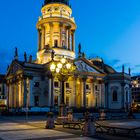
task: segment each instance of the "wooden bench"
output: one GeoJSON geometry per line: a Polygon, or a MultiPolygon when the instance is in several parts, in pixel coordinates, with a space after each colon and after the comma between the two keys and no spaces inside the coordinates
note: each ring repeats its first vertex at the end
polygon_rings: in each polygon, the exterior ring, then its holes
{"type": "Polygon", "coordinates": [[[81,122],[72,121],[70,122],[64,122],[63,124],[63,128],[68,128],[77,129],[81,129],[81,122]]]}
{"type": "Polygon", "coordinates": [[[61,124],[61,125],[68,121],[68,117],[66,116],[62,116],[64,117],[58,117],[56,120],[55,124],[61,124]]]}
{"type": "Polygon", "coordinates": [[[117,130],[122,130],[127,131],[127,135],[135,134],[133,135],[136,136],[138,134],[140,134],[140,127],[134,126],[120,125],[122,126],[118,125],[114,125],[106,124],[102,124],[95,122],[96,131],[98,129],[100,129],[101,132],[104,133],[102,132],[117,134],[117,130]],[[138,131],[139,129],[139,133],[138,131]]]}

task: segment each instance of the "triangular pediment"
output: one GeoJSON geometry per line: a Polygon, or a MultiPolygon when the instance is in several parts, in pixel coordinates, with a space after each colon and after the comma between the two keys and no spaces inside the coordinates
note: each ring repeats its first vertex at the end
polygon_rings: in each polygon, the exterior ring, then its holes
{"type": "Polygon", "coordinates": [[[10,66],[7,72],[7,76],[10,75],[16,74],[17,73],[24,70],[23,69],[23,68],[20,63],[17,62],[19,61],[13,61],[10,66]]]}
{"type": "Polygon", "coordinates": [[[88,72],[93,73],[91,72],[96,73],[98,74],[102,72],[95,66],[89,63],[91,62],[88,62],[88,63],[82,60],[79,60],[75,62],[77,69],[79,72],[88,72]]]}

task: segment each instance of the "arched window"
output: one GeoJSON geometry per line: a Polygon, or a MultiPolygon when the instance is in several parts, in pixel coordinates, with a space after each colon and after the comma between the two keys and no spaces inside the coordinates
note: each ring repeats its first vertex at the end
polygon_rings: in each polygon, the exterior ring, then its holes
{"type": "Polygon", "coordinates": [[[115,89],[113,92],[112,99],[114,102],[118,101],[118,97],[117,92],[115,89]]]}

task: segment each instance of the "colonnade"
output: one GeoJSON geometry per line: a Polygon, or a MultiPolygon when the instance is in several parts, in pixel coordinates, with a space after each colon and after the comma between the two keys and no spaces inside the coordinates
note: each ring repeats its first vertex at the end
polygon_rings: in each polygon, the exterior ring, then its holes
{"type": "Polygon", "coordinates": [[[27,88],[27,79],[21,79],[14,81],[11,80],[13,79],[9,80],[8,79],[7,86],[7,102],[8,108],[15,108],[26,107],[27,101],[27,91],[28,93],[27,88]]]}
{"type": "Polygon", "coordinates": [[[49,24],[45,24],[41,26],[38,30],[38,51],[42,50],[47,47],[61,47],[59,48],[67,47],[64,49],[67,49],[74,52],[75,48],[75,30],[72,29],[71,26],[68,26],[62,23],[47,23],[49,24]],[[55,31],[55,24],[58,24],[59,25],[57,29],[60,29],[57,31],[55,31]],[[57,37],[57,46],[55,46],[55,37],[57,37]],[[49,39],[49,43],[48,41],[49,39]]]}
{"type": "MultiPolygon", "coordinates": [[[[69,106],[74,107],[85,107],[83,108],[92,107],[103,107],[105,106],[104,101],[105,95],[103,95],[104,93],[104,84],[102,80],[94,80],[92,79],[90,83],[88,77],[80,77],[82,78],[77,77],[73,77],[72,81],[69,81],[68,79],[67,83],[71,82],[70,86],[71,84],[70,90],[71,88],[71,93],[69,94],[66,93],[66,88],[65,91],[65,104],[66,102],[66,97],[69,97],[69,106]],[[98,91],[95,90],[95,85],[99,86],[98,87],[98,91]],[[87,84],[91,85],[90,86],[90,89],[87,89],[87,84]],[[88,98],[88,103],[87,101],[88,98]]],[[[53,83],[53,87],[50,86],[49,93],[49,95],[51,95],[53,91],[53,97],[49,96],[50,101],[54,100],[55,93],[55,88],[53,83]]],[[[60,96],[61,99],[61,91],[59,95],[58,93],[57,96],[60,96]]],[[[54,101],[53,101],[51,105],[52,106],[54,106],[54,101]]],[[[48,80],[50,81],[49,83],[51,84],[51,79],[48,80]]]]}

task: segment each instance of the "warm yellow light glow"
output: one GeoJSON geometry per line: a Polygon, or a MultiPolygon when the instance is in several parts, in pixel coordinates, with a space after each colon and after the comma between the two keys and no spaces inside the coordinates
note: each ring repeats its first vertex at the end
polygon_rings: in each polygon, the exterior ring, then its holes
{"type": "Polygon", "coordinates": [[[63,64],[67,61],[66,60],[65,58],[62,58],[61,61],[63,64]]]}
{"type": "Polygon", "coordinates": [[[58,63],[57,66],[60,70],[62,67],[62,63],[58,63]]]}
{"type": "Polygon", "coordinates": [[[59,73],[60,71],[60,69],[58,68],[56,68],[56,72],[59,73]]]}
{"type": "Polygon", "coordinates": [[[67,69],[70,69],[71,68],[71,64],[69,63],[67,63],[66,66],[67,69]]]}
{"type": "Polygon", "coordinates": [[[55,64],[51,64],[50,69],[51,71],[55,71],[56,65],[55,64]]]}

